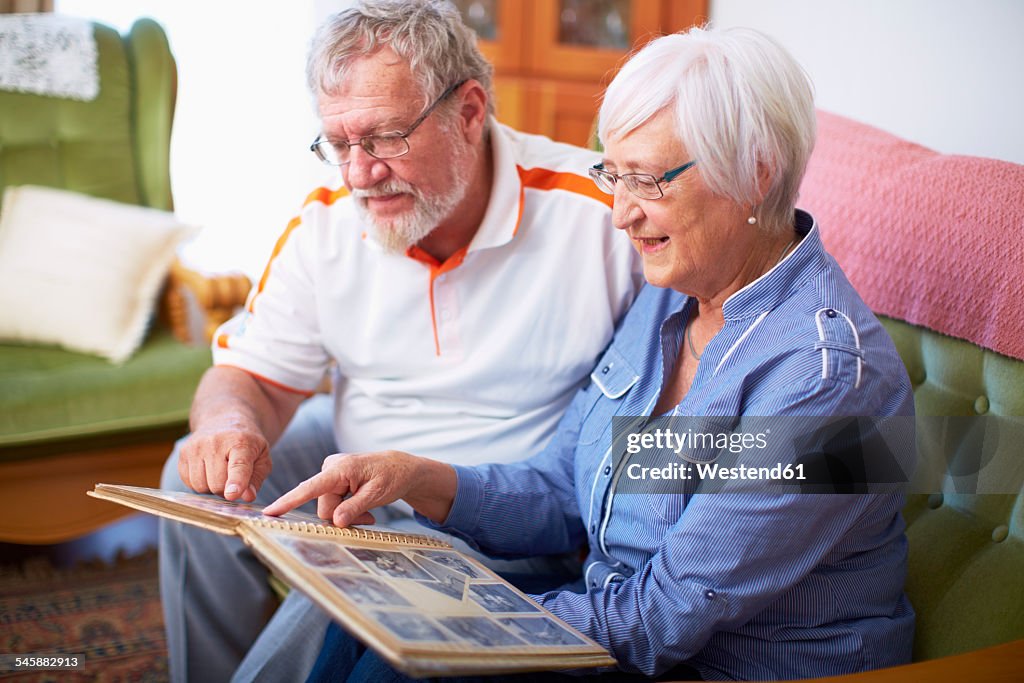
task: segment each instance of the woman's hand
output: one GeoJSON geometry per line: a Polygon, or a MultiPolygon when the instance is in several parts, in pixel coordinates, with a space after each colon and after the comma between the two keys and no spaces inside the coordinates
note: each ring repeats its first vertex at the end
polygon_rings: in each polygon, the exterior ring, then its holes
{"type": "Polygon", "coordinates": [[[457,475],[450,465],[398,451],[384,451],[370,454],[334,454],[325,459],[320,473],[304,481],[265,508],[263,513],[274,516],[280,515],[316,498],[318,502],[317,513],[319,517],[342,527],[354,524],[371,524],[376,521],[369,510],[404,498],[413,508],[433,521],[441,523],[446,519],[453,503],[457,486],[457,475]]]}

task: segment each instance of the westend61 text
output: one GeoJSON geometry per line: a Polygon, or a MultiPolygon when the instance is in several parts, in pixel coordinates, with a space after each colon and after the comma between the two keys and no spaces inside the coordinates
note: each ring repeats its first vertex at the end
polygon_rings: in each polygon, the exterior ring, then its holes
{"type": "Polygon", "coordinates": [[[732,467],[723,467],[716,463],[698,463],[694,465],[674,463],[658,468],[644,467],[635,463],[628,466],[626,472],[627,477],[634,480],[688,480],[693,478],[695,468],[698,477],[703,480],[754,480],[805,481],[804,464],[790,465],[778,464],[772,467],[750,467],[743,465],[732,467]]]}

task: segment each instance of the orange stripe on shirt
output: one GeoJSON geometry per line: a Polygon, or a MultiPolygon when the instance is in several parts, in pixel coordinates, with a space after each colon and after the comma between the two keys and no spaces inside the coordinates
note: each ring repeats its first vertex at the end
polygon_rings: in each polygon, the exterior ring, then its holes
{"type": "Polygon", "coordinates": [[[220,363],[215,367],[223,367],[235,369],[243,372],[258,380],[277,388],[290,393],[297,394],[307,397],[313,396],[315,392],[298,389],[271,379],[243,367],[227,363],[220,363]]]}
{"type": "MultiPolygon", "coordinates": [[[[255,293],[250,299],[247,307],[248,311],[253,312],[255,299],[262,292],[269,277],[271,266],[282,250],[293,230],[301,224],[301,215],[291,219],[282,234],[276,242],[270,258],[262,274],[255,293]]],[[[314,202],[319,202],[327,206],[332,205],[335,201],[348,195],[349,191],[344,187],[334,190],[324,187],[318,187],[307,196],[303,204],[303,208],[314,202]]]]}
{"type": "Polygon", "coordinates": [[[440,357],[441,353],[437,323],[434,295],[435,282],[438,277],[461,265],[468,251],[468,244],[451,255],[444,263],[440,263],[436,258],[414,245],[407,250],[406,255],[411,258],[425,264],[430,268],[429,289],[429,299],[435,349],[435,355],[440,357]]]}
{"type": "Polygon", "coordinates": [[[348,196],[349,190],[343,186],[335,190],[324,187],[319,187],[312,191],[306,198],[303,204],[303,209],[314,201],[318,201],[329,207],[338,199],[348,196]]]}
{"type": "Polygon", "coordinates": [[[572,173],[554,171],[542,168],[525,169],[521,167],[517,167],[523,187],[544,190],[560,189],[576,193],[596,200],[606,204],[610,209],[613,201],[613,196],[600,191],[590,178],[572,173]]]}

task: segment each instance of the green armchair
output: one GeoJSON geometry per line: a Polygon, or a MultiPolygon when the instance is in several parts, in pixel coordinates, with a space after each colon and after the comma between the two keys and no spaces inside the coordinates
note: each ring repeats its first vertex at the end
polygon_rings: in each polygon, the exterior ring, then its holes
{"type": "MultiPolygon", "coordinates": [[[[139,350],[124,365],[52,347],[0,343],[0,542],[51,543],[79,536],[113,520],[122,513],[83,495],[99,480],[154,486],[175,439],[186,431],[190,401],[199,378],[210,363],[208,336],[244,299],[250,283],[243,275],[209,278],[174,264],[162,297],[159,316],[139,350]]],[[[121,202],[170,210],[169,144],[176,96],[176,68],[163,29],[152,20],[141,19],[123,36],[108,26],[94,24],[101,92],[89,102],[0,90],[0,195],[6,186],[39,185],[65,189],[121,202]]]]}

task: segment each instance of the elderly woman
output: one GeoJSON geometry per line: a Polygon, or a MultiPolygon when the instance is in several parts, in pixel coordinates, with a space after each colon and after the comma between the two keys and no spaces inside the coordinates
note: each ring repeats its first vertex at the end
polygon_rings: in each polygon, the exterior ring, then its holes
{"type": "MultiPolygon", "coordinates": [[[[560,553],[588,544],[585,579],[578,585],[533,596],[543,606],[608,649],[622,670],[606,675],[685,676],[684,666],[706,679],[772,679],[830,675],[904,663],[910,659],[914,614],[903,592],[906,555],[901,492],[854,495],[780,493],[749,487],[738,494],[629,494],[624,489],[630,458],[612,438],[612,416],[912,416],[912,388],[889,337],[826,251],[813,218],[794,205],[814,139],[815,122],[811,87],[804,72],[778,44],[756,31],[695,29],[657,39],[635,55],[610,84],[600,111],[599,134],[605,146],[604,160],[589,172],[602,191],[615,194],[614,220],[642,255],[647,285],[543,452],[521,463],[472,467],[451,466],[398,452],[330,456],[317,475],[277,501],[267,512],[277,514],[319,496],[319,515],[341,525],[371,521],[367,510],[403,497],[426,522],[468,540],[486,553],[507,556],[560,553]]],[[[334,664],[333,678],[383,676],[383,665],[338,631],[320,660],[334,664]]]]}

